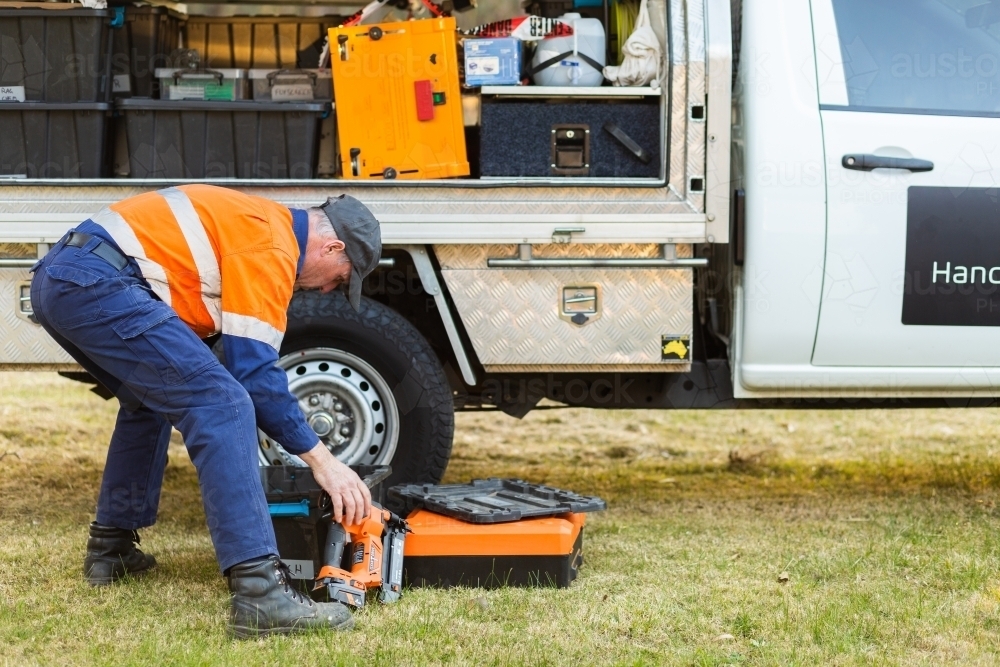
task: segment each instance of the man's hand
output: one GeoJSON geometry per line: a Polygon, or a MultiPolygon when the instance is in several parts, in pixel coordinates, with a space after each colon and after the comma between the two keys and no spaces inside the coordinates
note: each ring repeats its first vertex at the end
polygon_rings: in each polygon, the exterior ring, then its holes
{"type": "Polygon", "coordinates": [[[337,522],[343,522],[348,525],[358,524],[371,513],[371,498],[370,491],[358,475],[347,466],[339,461],[328,451],[323,443],[319,442],[312,450],[299,456],[312,468],[315,479],[330,496],[332,501],[334,518],[337,522]]]}

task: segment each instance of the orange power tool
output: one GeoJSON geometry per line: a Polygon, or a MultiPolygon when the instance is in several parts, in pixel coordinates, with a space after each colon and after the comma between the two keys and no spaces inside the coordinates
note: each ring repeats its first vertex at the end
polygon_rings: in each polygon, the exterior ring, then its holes
{"type": "Polygon", "coordinates": [[[327,589],[329,598],[357,608],[364,606],[367,591],[377,591],[377,601],[384,603],[396,602],[400,597],[402,590],[404,543],[405,535],[409,530],[405,520],[372,502],[372,514],[359,524],[347,526],[332,520],[328,533],[324,553],[324,563],[315,581],[314,590],[327,589]]]}

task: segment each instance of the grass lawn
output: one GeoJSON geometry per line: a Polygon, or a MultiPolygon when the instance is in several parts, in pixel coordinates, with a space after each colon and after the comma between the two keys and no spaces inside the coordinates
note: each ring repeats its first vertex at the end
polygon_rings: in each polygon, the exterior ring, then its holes
{"type": "Polygon", "coordinates": [[[172,446],[158,525],[143,532],[143,548],[157,556],[161,566],[148,577],[97,591],[80,578],[85,541],[116,406],[53,374],[0,374],[0,664],[233,665],[577,665],[707,665],[1000,664],[1000,444],[1000,413],[994,410],[937,410],[693,412],[538,411],[519,422],[498,413],[459,414],[454,457],[446,475],[449,482],[488,476],[514,476],[603,496],[611,508],[587,522],[581,578],[569,589],[413,590],[394,606],[370,606],[358,614],[355,632],[236,642],[226,638],[227,590],[216,566],[204,522],[195,474],[179,440],[172,446]]]}

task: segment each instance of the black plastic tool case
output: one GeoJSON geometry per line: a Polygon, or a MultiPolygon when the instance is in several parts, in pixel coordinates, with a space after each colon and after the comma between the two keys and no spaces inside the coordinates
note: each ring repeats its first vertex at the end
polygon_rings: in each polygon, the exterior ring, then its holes
{"type": "Polygon", "coordinates": [[[484,480],[474,480],[469,484],[433,485],[404,485],[393,487],[387,491],[390,499],[404,504],[407,512],[420,508],[473,523],[495,523],[517,521],[525,518],[551,516],[570,513],[583,513],[606,509],[606,503],[601,498],[584,496],[568,491],[517,480],[492,478],[484,480]]]}
{"type": "Polygon", "coordinates": [[[315,176],[320,121],[330,110],[330,104],[321,102],[271,102],[240,101],[230,102],[154,100],[141,98],[124,98],[116,101],[116,109],[125,119],[129,159],[129,175],[133,178],[218,178],[309,179],[315,176]]]}
{"type": "MultiPolygon", "coordinates": [[[[331,510],[321,506],[322,490],[317,483],[310,468],[283,466],[262,466],[259,470],[268,505],[291,505],[305,501],[308,508],[308,516],[271,516],[280,557],[289,565],[293,578],[311,582],[322,566],[322,554],[330,519],[322,517],[331,510]]],[[[384,504],[383,482],[391,473],[391,466],[351,466],[371,490],[373,501],[384,504]]],[[[306,582],[303,589],[312,588],[306,582]]]]}
{"type": "Polygon", "coordinates": [[[79,102],[60,104],[37,102],[0,102],[0,175],[33,178],[96,178],[104,176],[105,134],[109,119],[110,104],[102,103],[79,102]]]}

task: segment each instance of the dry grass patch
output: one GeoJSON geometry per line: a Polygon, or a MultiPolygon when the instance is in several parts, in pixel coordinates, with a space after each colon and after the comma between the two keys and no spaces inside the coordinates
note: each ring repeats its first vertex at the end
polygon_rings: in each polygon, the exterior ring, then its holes
{"type": "Polygon", "coordinates": [[[364,609],[354,633],[233,642],[225,637],[226,590],[215,568],[192,467],[179,441],[172,446],[158,525],[144,532],[144,545],[162,564],[149,578],[94,591],[80,581],[83,546],[116,407],[51,374],[0,376],[0,664],[271,664],[430,665],[643,664],[712,665],[997,664],[1000,647],[999,448],[996,443],[1000,415],[994,410],[659,412],[537,411],[520,422],[496,413],[460,414],[449,481],[508,475],[603,495],[612,508],[588,522],[583,575],[570,589],[411,590],[399,605],[364,609]]]}

